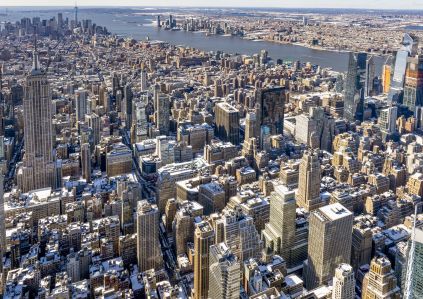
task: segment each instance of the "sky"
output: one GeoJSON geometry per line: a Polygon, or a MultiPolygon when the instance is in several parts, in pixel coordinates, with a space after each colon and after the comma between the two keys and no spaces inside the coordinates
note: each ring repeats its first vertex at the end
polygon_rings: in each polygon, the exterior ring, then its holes
{"type": "MultiPolygon", "coordinates": [[[[118,0],[77,0],[78,6],[144,6],[170,6],[217,7],[270,7],[293,8],[357,8],[380,9],[423,9],[423,0],[252,0],[233,0],[229,1],[225,0],[180,0],[176,1],[162,0],[118,0]]],[[[0,6],[74,6],[76,0],[1,0],[0,6]]]]}

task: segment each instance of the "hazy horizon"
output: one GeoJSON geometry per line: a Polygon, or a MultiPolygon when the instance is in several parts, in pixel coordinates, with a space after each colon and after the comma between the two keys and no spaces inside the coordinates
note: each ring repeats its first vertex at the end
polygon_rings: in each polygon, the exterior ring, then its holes
{"type": "MultiPolygon", "coordinates": [[[[281,3],[280,1],[268,0],[247,2],[239,0],[232,0],[229,5],[227,1],[217,0],[211,2],[205,1],[200,2],[192,0],[180,0],[176,6],[174,1],[160,0],[155,1],[153,6],[150,1],[121,0],[120,5],[116,5],[116,1],[110,0],[81,0],[76,2],[78,7],[120,7],[124,8],[133,7],[170,7],[215,8],[255,8],[274,8],[321,9],[365,9],[388,10],[423,10],[423,1],[409,0],[375,0],[371,1],[361,0],[357,0],[353,2],[343,0],[339,1],[333,0],[320,1],[306,0],[300,0],[293,3],[289,1],[281,3]]],[[[12,5],[8,5],[0,4],[1,8],[26,7],[71,7],[75,6],[75,0],[39,0],[35,3],[30,0],[16,0],[10,1],[12,5]]]]}

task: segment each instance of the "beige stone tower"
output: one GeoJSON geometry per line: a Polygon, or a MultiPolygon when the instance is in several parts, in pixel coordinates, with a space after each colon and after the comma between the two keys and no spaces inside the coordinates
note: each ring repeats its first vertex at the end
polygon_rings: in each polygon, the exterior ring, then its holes
{"type": "Polygon", "coordinates": [[[52,110],[51,94],[49,84],[46,73],[40,69],[37,50],[33,54],[33,67],[26,79],[24,90],[23,108],[24,112],[24,144],[25,154],[23,160],[23,165],[21,169],[18,173],[18,186],[24,192],[47,187],[55,188],[55,165],[53,157],[52,110]]]}

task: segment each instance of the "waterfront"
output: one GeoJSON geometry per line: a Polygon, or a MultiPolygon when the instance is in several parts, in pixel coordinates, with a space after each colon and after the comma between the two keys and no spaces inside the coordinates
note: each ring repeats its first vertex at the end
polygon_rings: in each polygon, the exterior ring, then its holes
{"type": "MultiPolygon", "coordinates": [[[[97,24],[101,26],[106,26],[112,33],[123,36],[131,37],[138,40],[144,40],[148,37],[151,40],[158,40],[168,42],[172,44],[193,47],[207,51],[222,51],[228,53],[235,53],[251,55],[259,52],[263,49],[267,50],[269,54],[274,60],[279,59],[286,61],[294,61],[299,60],[303,62],[308,62],[319,65],[323,67],[329,67],[336,71],[343,72],[347,71],[348,53],[322,50],[289,44],[280,44],[264,41],[256,41],[246,40],[238,37],[214,35],[208,36],[201,32],[171,31],[160,29],[153,25],[155,10],[137,10],[123,9],[119,10],[109,9],[87,9],[83,8],[78,11],[80,19],[91,19],[97,24]]],[[[0,21],[17,21],[24,17],[31,17],[38,16],[42,18],[51,18],[57,15],[57,11],[63,11],[64,18],[73,18],[73,10],[69,8],[60,10],[56,8],[46,9],[15,8],[9,10],[8,15],[0,17],[0,21]]],[[[381,69],[385,59],[384,57],[376,56],[375,60],[377,73],[381,74],[381,69]]],[[[161,9],[156,12],[165,15],[166,10],[161,9]]]]}

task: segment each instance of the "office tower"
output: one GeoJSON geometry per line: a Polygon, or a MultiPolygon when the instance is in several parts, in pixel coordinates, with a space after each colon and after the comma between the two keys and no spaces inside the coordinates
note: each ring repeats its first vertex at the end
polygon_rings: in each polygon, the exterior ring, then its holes
{"type": "Polygon", "coordinates": [[[389,107],[381,110],[380,113],[379,117],[378,122],[382,131],[384,131],[390,134],[394,133],[396,130],[396,124],[398,109],[396,106],[392,106],[394,107],[389,107]]]}
{"type": "MultiPolygon", "coordinates": [[[[4,191],[4,175],[2,171],[0,169],[0,273],[3,273],[3,257],[6,250],[6,235],[5,222],[4,191]]],[[[2,278],[3,280],[2,274],[0,274],[0,282],[2,278]]]]}
{"type": "Polygon", "coordinates": [[[24,90],[25,95],[23,100],[24,112],[24,146],[25,152],[23,160],[23,167],[18,179],[20,189],[25,192],[46,187],[55,187],[55,165],[53,155],[52,112],[51,92],[46,73],[40,69],[37,50],[35,49],[33,56],[33,64],[32,69],[26,79],[24,90]]]}
{"type": "Polygon", "coordinates": [[[215,299],[219,299],[223,298],[228,299],[236,299],[240,298],[240,284],[241,266],[235,255],[230,250],[225,243],[218,243],[220,244],[210,246],[209,268],[210,270],[209,285],[208,298],[215,299]]]}
{"type": "Polygon", "coordinates": [[[157,17],[157,27],[161,27],[161,23],[160,16],[159,14],[157,17]]]}
{"type": "Polygon", "coordinates": [[[423,55],[417,55],[414,57],[407,57],[407,65],[405,79],[404,88],[403,105],[407,107],[411,114],[415,114],[417,106],[423,106],[423,55]]]}
{"type": "Polygon", "coordinates": [[[366,67],[367,57],[366,53],[361,53],[355,54],[350,52],[349,56],[349,60],[347,73],[345,82],[344,95],[344,118],[351,122],[355,122],[357,120],[362,121],[363,117],[364,101],[364,93],[362,81],[362,76],[365,76],[366,72],[366,67]]]}
{"type": "Polygon", "coordinates": [[[85,115],[85,120],[88,126],[88,127],[92,129],[93,139],[93,144],[94,146],[100,143],[101,131],[101,122],[100,118],[97,114],[93,113],[92,113],[88,115],[85,115]]]}
{"type": "Polygon", "coordinates": [[[390,90],[392,77],[393,73],[393,57],[391,56],[389,56],[386,60],[383,66],[382,75],[383,94],[388,94],[389,90],[390,90]]]}
{"type": "MultiPolygon", "coordinates": [[[[423,229],[420,227],[416,227],[414,231],[413,241],[414,243],[414,252],[409,252],[408,255],[409,257],[412,256],[411,268],[407,271],[411,271],[411,273],[407,273],[407,278],[409,280],[404,283],[408,284],[408,293],[409,295],[408,299],[412,299],[423,298],[423,282],[421,278],[423,274],[423,229]]],[[[411,243],[409,243],[410,248],[411,247],[411,243]]]]}
{"type": "Polygon", "coordinates": [[[263,243],[255,227],[253,218],[244,214],[241,209],[237,209],[233,210],[228,208],[224,210],[223,209],[221,218],[215,220],[214,227],[216,235],[216,242],[218,243],[225,242],[226,245],[232,249],[232,253],[236,255],[240,261],[245,261],[251,258],[260,258],[263,243]]]}
{"type": "Polygon", "coordinates": [[[208,222],[203,221],[197,225],[194,234],[194,290],[193,299],[208,299],[209,281],[209,250],[210,246],[214,244],[215,234],[212,228],[208,222]]]}
{"type": "Polygon", "coordinates": [[[168,164],[174,163],[174,151],[173,146],[170,145],[169,140],[167,136],[162,135],[156,137],[156,155],[160,158],[161,162],[161,165],[164,166],[168,164]]]}
{"type": "Polygon", "coordinates": [[[357,220],[353,227],[352,240],[351,263],[352,267],[356,272],[360,266],[370,263],[372,255],[372,240],[373,234],[370,225],[366,225],[366,221],[357,220]]]}
{"type": "Polygon", "coordinates": [[[371,262],[370,266],[370,270],[365,276],[363,280],[362,287],[362,299],[371,299],[375,298],[382,299],[397,299],[401,298],[400,290],[397,284],[397,280],[391,267],[390,261],[385,257],[375,257],[371,262]]]}
{"type": "Polygon", "coordinates": [[[268,87],[270,88],[259,89],[256,94],[257,112],[257,118],[260,129],[261,132],[265,126],[268,129],[271,135],[283,134],[284,118],[284,113],[285,103],[288,99],[288,93],[286,89],[282,87],[268,87]]]}
{"type": "Polygon", "coordinates": [[[300,163],[299,170],[299,179],[297,195],[297,204],[298,206],[306,209],[306,211],[312,211],[321,206],[322,202],[320,198],[320,188],[321,172],[319,159],[316,152],[305,152],[300,163]]]}
{"type": "Polygon", "coordinates": [[[287,268],[291,268],[295,265],[303,261],[296,261],[291,254],[295,243],[296,217],[296,210],[295,191],[289,190],[284,185],[279,185],[275,187],[275,191],[271,193],[270,200],[270,222],[265,224],[265,228],[262,232],[262,237],[265,242],[265,247],[272,249],[272,252],[279,255],[287,261],[287,268]]]}
{"type": "Polygon", "coordinates": [[[153,268],[157,270],[161,268],[162,264],[162,256],[159,239],[159,212],[156,205],[155,206],[144,200],[138,202],[137,211],[137,255],[139,271],[142,272],[153,268]]]}
{"type": "Polygon", "coordinates": [[[58,25],[59,29],[63,27],[63,13],[58,13],[58,25]]]}
{"type": "Polygon", "coordinates": [[[148,127],[146,112],[146,101],[144,97],[142,96],[141,100],[134,103],[135,118],[134,120],[136,123],[136,133],[135,131],[137,142],[147,139],[147,125],[148,127]]]}
{"type": "Polygon", "coordinates": [[[375,64],[373,55],[371,56],[367,59],[366,64],[365,83],[365,94],[366,96],[370,96],[374,95],[374,80],[376,76],[375,64]]]}
{"type": "Polygon", "coordinates": [[[78,8],[76,3],[75,1],[74,14],[74,18],[75,26],[78,27],[78,8]]]}
{"type": "Polygon", "coordinates": [[[348,264],[340,264],[335,270],[335,275],[333,278],[333,282],[332,299],[355,299],[355,281],[353,268],[348,264]]]}
{"type": "Polygon", "coordinates": [[[309,113],[303,113],[296,116],[295,133],[295,138],[298,142],[303,143],[310,147],[314,149],[318,149],[325,150],[331,153],[332,149],[332,142],[335,135],[335,120],[332,116],[328,115],[322,107],[309,107],[309,113]]]}
{"type": "Polygon", "coordinates": [[[90,145],[87,143],[85,143],[81,145],[81,162],[82,172],[82,176],[87,182],[91,182],[91,160],[90,145]]]}
{"type": "Polygon", "coordinates": [[[169,119],[170,113],[169,100],[169,96],[162,94],[158,91],[157,94],[155,98],[156,99],[156,103],[155,107],[156,111],[156,126],[159,130],[161,135],[168,135],[169,133],[169,126],[170,122],[169,119]]]}
{"type": "Polygon", "coordinates": [[[147,85],[147,73],[145,69],[142,69],[141,71],[140,78],[141,82],[140,83],[140,87],[141,91],[147,91],[148,86],[147,85]]]}
{"type": "Polygon", "coordinates": [[[131,128],[132,122],[132,108],[133,94],[132,87],[130,83],[127,83],[124,88],[124,93],[123,106],[122,112],[124,113],[124,117],[126,120],[125,124],[127,129],[131,128]]]}
{"type": "Polygon", "coordinates": [[[257,116],[255,111],[249,111],[246,116],[245,123],[245,137],[244,142],[250,141],[248,140],[251,138],[255,138],[258,136],[259,132],[259,130],[257,122],[257,116]]]}
{"type": "Polygon", "coordinates": [[[76,116],[76,120],[77,122],[85,120],[84,119],[85,115],[87,112],[87,96],[88,94],[86,90],[81,87],[75,92],[75,96],[76,116]]]}
{"type": "Polygon", "coordinates": [[[352,232],[353,218],[353,214],[340,204],[335,202],[335,204],[324,206],[312,212],[309,221],[309,236],[308,259],[304,264],[304,276],[307,289],[313,289],[330,281],[334,275],[336,267],[342,263],[349,263],[351,255],[352,232]]]}
{"type": "Polygon", "coordinates": [[[236,108],[225,102],[221,102],[216,104],[215,109],[216,135],[216,136],[220,138],[224,141],[230,142],[235,145],[237,145],[240,143],[239,132],[240,128],[239,123],[239,112],[236,108]]]}

